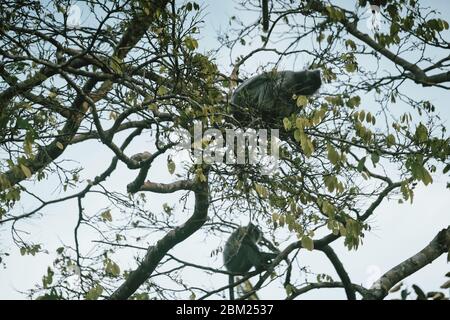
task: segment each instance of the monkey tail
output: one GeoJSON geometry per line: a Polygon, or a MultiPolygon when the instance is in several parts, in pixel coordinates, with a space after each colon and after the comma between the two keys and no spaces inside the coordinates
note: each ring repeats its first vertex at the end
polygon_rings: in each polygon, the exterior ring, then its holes
{"type": "Polygon", "coordinates": [[[269,13],[268,4],[268,0],[261,0],[262,6],[262,23],[263,31],[266,32],[268,31],[269,27],[269,13]]]}
{"type": "Polygon", "coordinates": [[[229,298],[230,300],[234,300],[234,277],[233,275],[229,275],[229,298]]]}

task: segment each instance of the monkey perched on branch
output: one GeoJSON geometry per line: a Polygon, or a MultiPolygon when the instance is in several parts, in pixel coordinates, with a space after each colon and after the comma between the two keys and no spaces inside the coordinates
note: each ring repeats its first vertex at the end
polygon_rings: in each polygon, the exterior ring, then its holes
{"type": "MultiPolygon", "coordinates": [[[[267,268],[271,262],[277,255],[276,253],[261,252],[257,244],[262,238],[262,233],[258,227],[250,223],[248,226],[239,228],[232,233],[226,242],[223,254],[225,266],[228,271],[237,274],[245,275],[253,266],[257,270],[261,271],[267,268]]],[[[229,290],[230,300],[234,300],[234,293],[232,285],[234,284],[234,276],[230,274],[229,279],[230,288],[229,290]]]]}
{"type": "Polygon", "coordinates": [[[298,110],[293,95],[312,95],[321,87],[321,75],[319,70],[310,71],[306,70],[304,71],[274,71],[261,74],[248,79],[236,88],[231,98],[232,112],[235,118],[239,120],[248,120],[249,115],[254,116],[259,116],[264,122],[269,123],[283,119],[298,110]]]}

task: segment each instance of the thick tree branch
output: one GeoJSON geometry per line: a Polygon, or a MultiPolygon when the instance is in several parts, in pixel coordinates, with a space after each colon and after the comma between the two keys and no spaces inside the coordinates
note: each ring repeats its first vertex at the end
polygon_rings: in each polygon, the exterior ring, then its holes
{"type": "MultiPolygon", "coordinates": [[[[401,57],[397,54],[389,50],[385,47],[377,42],[370,36],[368,34],[364,33],[357,29],[357,17],[353,15],[353,21],[351,21],[347,18],[343,18],[339,21],[346,29],[349,33],[397,65],[400,66],[409,73],[408,77],[418,83],[420,83],[424,86],[438,85],[437,84],[450,81],[450,72],[445,72],[431,76],[427,76],[426,72],[419,67],[416,63],[412,63],[401,57]]],[[[308,2],[308,8],[324,14],[327,12],[326,7],[324,2],[317,0],[308,2]]],[[[340,10],[339,6],[334,8],[340,10]]]]}
{"type": "Polygon", "coordinates": [[[355,290],[354,286],[353,286],[348,274],[345,269],[342,263],[332,248],[328,245],[327,245],[318,250],[323,251],[333,265],[341,280],[345,290],[348,300],[356,300],[355,290]]]}
{"type": "MultiPolygon", "coordinates": [[[[44,168],[60,156],[75,136],[83,118],[88,109],[89,105],[103,98],[112,87],[112,81],[105,81],[96,92],[90,93],[97,83],[97,79],[89,79],[82,90],[75,86],[78,94],[73,103],[71,109],[74,113],[67,121],[61,131],[61,136],[55,139],[48,145],[44,147],[39,151],[34,160],[29,160],[26,164],[32,175],[44,168]]],[[[157,10],[163,9],[169,0],[156,0],[149,3],[151,15],[140,15],[133,18],[115,50],[115,56],[121,61],[143,36],[149,27],[157,10]]],[[[13,97],[23,92],[27,91],[40,84],[48,78],[57,73],[58,69],[49,69],[45,67],[33,77],[3,91],[0,95],[0,105],[3,106],[13,97]]],[[[3,174],[9,185],[1,185],[2,189],[12,186],[26,179],[25,173],[20,170],[11,169],[3,174]]],[[[86,62],[84,59],[82,63],[86,62]]]]}
{"type": "Polygon", "coordinates": [[[207,183],[197,183],[195,190],[195,206],[193,215],[182,225],[169,232],[153,246],[149,247],[145,256],[140,265],[132,272],[130,274],[125,281],[110,297],[110,299],[117,300],[129,298],[148,278],[153,272],[161,260],[166,254],[170,250],[176,245],[186,239],[202,227],[202,225],[206,222],[209,204],[208,191],[208,187],[207,183]]]}
{"type": "MultiPolygon", "coordinates": [[[[330,288],[341,288],[345,287],[343,283],[341,282],[322,282],[320,283],[312,283],[305,286],[301,288],[294,288],[293,293],[286,299],[288,300],[292,300],[299,296],[308,292],[315,289],[330,288]]],[[[359,292],[362,296],[366,296],[368,294],[368,290],[363,287],[359,285],[353,284],[351,284],[353,290],[359,292]]]]}
{"type": "Polygon", "coordinates": [[[158,193],[171,193],[182,190],[192,190],[194,189],[196,185],[194,181],[188,180],[184,180],[178,181],[171,183],[166,184],[164,183],[157,183],[151,182],[147,180],[144,184],[140,189],[140,191],[148,191],[158,193]]]}
{"type": "Polygon", "coordinates": [[[404,261],[387,272],[378,280],[374,283],[370,289],[370,295],[367,296],[368,299],[384,299],[388,294],[390,289],[397,283],[431,263],[440,256],[450,250],[450,226],[445,229],[441,230],[433,240],[424,248],[419,252],[410,258],[404,261]]]}

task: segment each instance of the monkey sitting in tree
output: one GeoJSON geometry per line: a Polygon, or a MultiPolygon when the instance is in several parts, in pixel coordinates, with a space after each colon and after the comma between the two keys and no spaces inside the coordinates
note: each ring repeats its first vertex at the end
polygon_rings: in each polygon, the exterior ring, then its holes
{"type": "Polygon", "coordinates": [[[237,87],[232,96],[231,101],[232,113],[237,120],[244,124],[254,120],[249,118],[259,117],[264,123],[275,124],[280,124],[282,119],[294,113],[298,108],[292,95],[313,95],[321,87],[321,75],[319,70],[310,71],[306,70],[297,72],[293,71],[277,71],[267,72],[253,77],[245,81],[237,87]]]}
{"type": "MultiPolygon", "coordinates": [[[[276,253],[261,252],[257,244],[262,238],[262,233],[259,228],[251,223],[248,226],[239,228],[232,233],[226,242],[223,254],[224,262],[226,268],[230,273],[245,275],[254,266],[256,270],[261,271],[267,268],[271,262],[277,255],[276,253]]],[[[234,300],[234,293],[233,289],[234,279],[234,275],[229,275],[229,282],[230,288],[229,290],[230,300],[234,300]]]]}

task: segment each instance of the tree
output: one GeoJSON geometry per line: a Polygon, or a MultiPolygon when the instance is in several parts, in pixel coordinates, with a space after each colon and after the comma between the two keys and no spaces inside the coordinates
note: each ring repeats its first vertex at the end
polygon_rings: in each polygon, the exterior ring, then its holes
{"type": "MultiPolygon", "coordinates": [[[[188,297],[195,299],[224,296],[229,286],[215,287],[185,279],[180,271],[191,268],[203,273],[199,280],[210,274],[227,274],[218,262],[214,267],[180,259],[170,251],[195,235],[225,240],[234,227],[250,219],[263,227],[268,249],[284,248],[250,288],[246,280],[256,275],[254,271],[234,284],[243,288],[242,299],[248,298],[264,286],[281,281],[285,290],[279,293],[289,300],[316,288],[344,288],[348,299],[384,299],[402,280],[450,250],[450,226],[445,226],[421,251],[384,274],[370,289],[353,283],[332,246],[341,237],[350,251],[359,247],[370,228],[369,219],[385,200],[412,201],[417,184],[429,185],[440,171],[449,172],[449,139],[438,109],[428,99],[408,96],[403,92],[412,85],[424,91],[434,87],[446,94],[449,87],[448,23],[432,8],[422,7],[417,1],[391,0],[381,11],[387,30],[363,31],[364,0],[351,6],[317,1],[271,0],[270,27],[267,33],[261,32],[259,20],[247,24],[233,16],[230,30],[220,37],[221,46],[208,54],[200,53],[203,11],[198,3],[169,0],[117,1],[104,2],[91,0],[79,4],[90,14],[82,24],[72,17],[79,9],[62,0],[46,5],[34,2],[2,2],[0,85],[0,115],[2,158],[0,180],[0,225],[3,231],[9,230],[22,255],[45,254],[47,247],[24,233],[30,221],[41,222],[52,206],[69,203],[77,205],[69,210],[78,217],[73,226],[73,244],[63,244],[55,250],[54,260],[37,289],[30,289],[29,296],[44,299],[135,299],[188,297]],[[220,131],[239,125],[227,105],[231,90],[242,80],[246,62],[262,54],[272,55],[264,70],[277,69],[279,65],[294,65],[297,58],[308,63],[303,67],[321,69],[324,85],[320,95],[295,97],[299,111],[273,127],[281,131],[279,168],[269,175],[262,173],[263,164],[243,164],[197,161],[193,153],[214,143],[210,138],[194,142],[194,149],[180,150],[180,133],[194,134],[195,124],[220,131]],[[297,262],[304,249],[322,251],[336,269],[340,282],[319,274],[316,281],[301,282],[298,275],[309,271],[297,262]],[[96,158],[110,157],[109,164],[98,163],[94,169],[69,162],[93,151],[96,158]],[[230,75],[216,60],[217,52],[239,53],[230,75]],[[166,197],[161,211],[154,203],[166,197]],[[57,184],[58,194],[47,192],[57,184]]],[[[245,13],[253,11],[260,1],[240,1],[245,13]]],[[[413,287],[419,299],[427,296],[419,287],[413,287]]],[[[7,247],[0,251],[7,267],[7,247]]],[[[221,251],[220,244],[211,254],[216,258],[221,251]]],[[[429,297],[444,298],[442,293],[432,292],[429,297]]]]}

